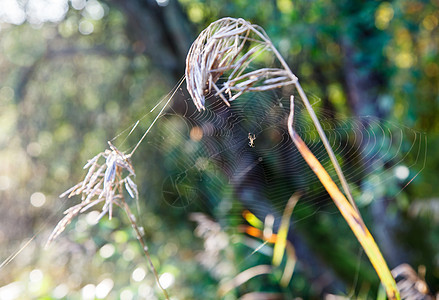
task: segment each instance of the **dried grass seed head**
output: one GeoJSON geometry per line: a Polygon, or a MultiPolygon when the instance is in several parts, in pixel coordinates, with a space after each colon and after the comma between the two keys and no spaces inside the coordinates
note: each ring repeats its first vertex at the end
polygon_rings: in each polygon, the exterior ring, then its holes
{"type": "Polygon", "coordinates": [[[98,220],[108,213],[111,220],[114,203],[120,207],[120,201],[124,201],[123,189],[125,189],[131,197],[137,199],[138,195],[137,185],[134,182],[131,177],[135,177],[135,172],[130,160],[130,156],[120,151],[113,145],[109,142],[110,149],[107,149],[90,159],[84,167],[88,171],[83,180],[59,196],[62,198],[66,196],[70,198],[81,194],[81,202],[71,207],[64,212],[65,216],[57,225],[49,237],[47,244],[48,245],[60,234],[64,231],[67,225],[79,214],[84,212],[98,204],[105,202],[100,213],[98,220]]]}
{"type": "Polygon", "coordinates": [[[245,92],[250,91],[264,91],[296,83],[298,78],[287,68],[263,68],[255,69],[250,65],[261,53],[272,52],[279,60],[279,54],[263,29],[242,19],[224,18],[212,23],[202,31],[189,50],[186,61],[186,78],[188,90],[198,110],[204,109],[206,95],[214,91],[227,105],[245,92]],[[224,82],[218,87],[217,82],[224,73],[226,76],[224,82]]]}

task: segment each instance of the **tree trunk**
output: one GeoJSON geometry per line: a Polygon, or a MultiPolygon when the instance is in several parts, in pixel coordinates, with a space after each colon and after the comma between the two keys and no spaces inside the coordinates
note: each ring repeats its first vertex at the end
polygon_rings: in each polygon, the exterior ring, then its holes
{"type": "Polygon", "coordinates": [[[109,3],[117,7],[126,17],[126,25],[127,35],[131,40],[133,50],[139,53],[143,53],[149,57],[159,72],[163,73],[172,85],[184,74],[185,62],[186,55],[194,37],[188,21],[177,0],[170,0],[166,6],[159,6],[155,0],[109,0],[109,3]]]}

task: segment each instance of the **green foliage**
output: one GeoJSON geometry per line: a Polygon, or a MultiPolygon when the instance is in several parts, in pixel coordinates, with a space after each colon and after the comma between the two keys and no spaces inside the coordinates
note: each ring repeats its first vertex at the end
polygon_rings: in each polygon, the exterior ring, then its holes
{"type": "MultiPolygon", "coordinates": [[[[128,128],[118,141],[127,149],[136,143],[158,112],[148,113],[179,78],[167,78],[169,72],[156,67],[156,62],[142,53],[142,45],[135,39],[127,24],[131,16],[110,1],[99,4],[104,13],[101,17],[91,14],[91,10],[70,8],[61,22],[13,25],[0,22],[0,196],[1,200],[0,221],[0,254],[2,261],[31,238],[36,237],[14,260],[1,268],[0,285],[19,292],[21,299],[48,298],[83,299],[84,290],[111,279],[113,286],[106,299],[161,297],[126,217],[123,213],[93,226],[94,211],[75,220],[49,250],[43,251],[42,246],[64,210],[77,200],[60,200],[57,196],[84,175],[82,168],[87,159],[104,150],[107,141],[128,128]],[[129,126],[139,119],[138,128],[128,137],[129,126]]],[[[426,133],[428,140],[427,165],[408,187],[396,179],[390,180],[385,168],[367,171],[354,188],[354,197],[365,200],[362,188],[379,183],[374,196],[389,199],[385,215],[397,224],[395,243],[401,253],[409,253],[414,267],[423,265],[427,268],[426,280],[433,291],[439,289],[438,241],[437,206],[439,156],[434,154],[438,144],[439,20],[437,1],[304,1],[180,0],[179,4],[193,26],[194,36],[211,22],[223,16],[242,17],[262,26],[300,79],[307,93],[313,95],[317,106],[345,115],[373,115],[426,133]],[[351,101],[349,82],[353,78],[369,92],[357,105],[351,101]],[[415,210],[419,202],[424,204],[424,210],[415,210]]],[[[220,282],[230,280],[240,272],[258,264],[270,264],[272,258],[246,245],[247,237],[236,229],[245,220],[229,212],[244,209],[237,201],[225,175],[219,172],[214,162],[197,161],[199,169],[191,169],[177,185],[169,183],[189,164],[187,157],[200,151],[199,144],[187,138],[191,133],[185,121],[176,116],[180,108],[176,103],[171,113],[161,118],[134,161],[141,196],[139,217],[159,274],[168,273],[175,277],[168,293],[181,299],[214,299],[220,282]],[[213,268],[204,268],[197,259],[204,248],[203,240],[192,233],[197,224],[187,218],[192,211],[203,211],[215,216],[228,234],[229,247],[221,250],[219,256],[231,268],[221,279],[213,268]],[[187,190],[175,204],[175,194],[167,198],[163,191],[175,192],[175,187],[187,190]]],[[[376,277],[363,256],[358,254],[358,245],[341,218],[335,216],[335,210],[317,203],[299,202],[293,213],[295,227],[323,266],[327,266],[356,295],[373,298],[378,291],[376,277]]],[[[226,299],[234,299],[250,291],[281,292],[288,296],[316,297],[319,292],[299,263],[290,286],[284,289],[279,286],[279,272],[254,278],[227,295],[226,299]]],[[[381,228],[373,212],[374,203],[364,202],[363,212],[372,232],[381,228]]],[[[409,153],[404,163],[408,166],[422,159],[406,147],[413,141],[407,141],[399,151],[409,153]]],[[[409,172],[421,171],[418,165],[409,172]]],[[[181,94],[175,101],[185,101],[181,94]]],[[[351,162],[342,162],[344,168],[351,162]]]]}

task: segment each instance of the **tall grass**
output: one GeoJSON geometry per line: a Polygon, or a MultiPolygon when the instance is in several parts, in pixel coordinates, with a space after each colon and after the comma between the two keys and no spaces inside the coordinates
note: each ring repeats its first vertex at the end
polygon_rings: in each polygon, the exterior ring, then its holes
{"type": "Polygon", "coordinates": [[[315,173],[331,197],[360,243],[364,249],[383,284],[390,299],[401,299],[394,279],[376,243],[367,228],[351,195],[350,189],[327,138],[313,109],[296,76],[288,66],[263,29],[242,19],[224,18],[213,23],[200,34],[189,51],[186,63],[186,74],[187,86],[196,107],[200,110],[205,109],[205,96],[212,93],[221,98],[226,105],[230,106],[230,102],[238,100],[241,95],[248,92],[258,92],[281,88],[287,86],[294,86],[298,92],[302,101],[307,109],[331,160],[342,186],[343,194],[325,169],[312,153],[294,129],[293,123],[294,117],[294,97],[291,97],[290,106],[290,113],[287,126],[291,138],[306,162],[315,173]],[[280,64],[280,68],[251,68],[250,64],[255,60],[268,53],[274,56],[280,64]],[[224,82],[218,83],[220,76],[224,76],[224,82]]]}
{"type": "MultiPolygon", "coordinates": [[[[390,299],[401,299],[394,280],[378,247],[366,226],[351,195],[347,182],[316,115],[296,77],[262,28],[241,19],[225,18],[214,22],[201,33],[190,48],[186,62],[186,79],[188,90],[198,111],[205,109],[205,96],[212,93],[221,98],[227,106],[246,92],[259,92],[291,86],[296,88],[315,125],[340,180],[344,195],[317,159],[311,152],[294,129],[294,97],[291,97],[290,110],[287,127],[291,138],[305,160],[324,186],[367,254],[385,288],[390,299]],[[251,63],[267,54],[275,57],[281,67],[277,68],[252,68],[251,63]],[[226,74],[225,80],[219,85],[218,80],[226,74]]],[[[171,95],[156,118],[130,153],[124,153],[109,142],[109,148],[90,159],[84,167],[87,171],[83,180],[61,195],[69,197],[80,196],[81,202],[64,211],[65,216],[56,226],[48,240],[47,246],[66,229],[67,225],[78,215],[97,205],[103,205],[99,219],[108,214],[111,220],[114,207],[120,207],[127,215],[158,285],[166,299],[170,299],[167,292],[160,284],[158,273],[151,259],[143,234],[143,229],[138,225],[125,196],[126,192],[132,199],[138,199],[137,187],[134,182],[135,172],[130,159],[174,96],[171,95]]],[[[276,237],[273,264],[278,265],[287,246],[286,238],[291,212],[299,196],[295,196],[290,206],[285,211],[281,228],[276,237]]],[[[252,273],[263,273],[271,268],[264,266],[252,273]]],[[[283,281],[288,283],[292,274],[286,274],[283,281]]],[[[241,281],[247,279],[249,274],[241,274],[241,281]]]]}

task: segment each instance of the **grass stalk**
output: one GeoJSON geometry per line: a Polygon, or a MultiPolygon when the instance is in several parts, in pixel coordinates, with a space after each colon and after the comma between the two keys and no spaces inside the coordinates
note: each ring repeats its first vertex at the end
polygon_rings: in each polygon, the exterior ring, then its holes
{"type": "Polygon", "coordinates": [[[319,179],[332,199],[365,251],[377,273],[380,278],[382,283],[386,290],[388,296],[391,300],[396,299],[400,300],[400,295],[395,281],[374,239],[367,228],[362,218],[349,202],[333,181],[327,172],[318,160],[312,153],[301,138],[295,131],[293,127],[294,113],[294,96],[290,97],[290,112],[288,120],[288,131],[294,143],[304,159],[319,179]]]}
{"type": "Polygon", "coordinates": [[[121,204],[123,209],[127,215],[129,219],[133,229],[136,233],[136,237],[141,245],[146,258],[148,262],[150,268],[153,273],[154,276],[157,284],[161,290],[165,298],[165,299],[169,300],[169,297],[167,292],[162,286],[160,283],[159,276],[157,271],[153,263],[147,246],[145,242],[144,243],[143,235],[141,231],[136,222],[134,215],[131,211],[130,207],[129,206],[123,198],[120,204],[121,204]]]}
{"type": "MultiPolygon", "coordinates": [[[[314,124],[326,150],[333,165],[337,175],[340,181],[344,192],[349,201],[354,209],[355,209],[359,215],[360,213],[357,206],[351,194],[349,186],[347,182],[331,146],[330,145],[325,133],[304,91],[298,80],[294,80],[294,84],[314,124]]],[[[269,47],[281,64],[284,69],[288,74],[291,79],[297,78],[294,74],[284,59],[270,40],[263,34],[257,30],[254,30],[255,33],[268,44],[269,47]]]]}

